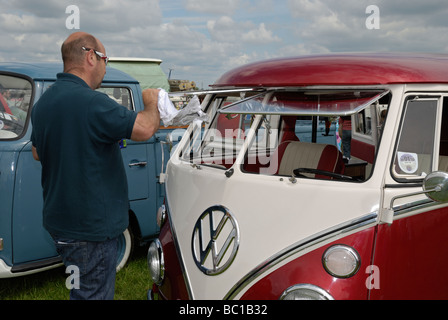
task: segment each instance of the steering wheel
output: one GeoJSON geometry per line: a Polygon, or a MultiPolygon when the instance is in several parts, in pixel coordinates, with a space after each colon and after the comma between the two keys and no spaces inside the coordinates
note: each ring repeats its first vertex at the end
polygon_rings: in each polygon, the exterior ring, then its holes
{"type": "Polygon", "coordinates": [[[299,177],[306,178],[310,178],[302,174],[307,173],[311,174],[327,176],[338,180],[347,181],[358,181],[360,180],[353,177],[341,174],[336,173],[323,170],[308,168],[298,168],[293,170],[294,176],[299,177]]]}

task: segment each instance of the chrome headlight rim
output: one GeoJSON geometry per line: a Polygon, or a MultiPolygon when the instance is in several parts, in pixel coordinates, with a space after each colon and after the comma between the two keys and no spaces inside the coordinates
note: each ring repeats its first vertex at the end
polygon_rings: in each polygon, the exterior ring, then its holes
{"type": "Polygon", "coordinates": [[[166,211],[166,207],[163,203],[159,208],[156,215],[156,222],[159,228],[161,228],[164,224],[166,220],[167,215],[166,211]]]}
{"type": "Polygon", "coordinates": [[[151,242],[148,249],[147,260],[148,267],[151,277],[152,281],[158,286],[162,285],[165,275],[165,267],[164,256],[163,252],[162,245],[159,239],[156,239],[151,242]]]}
{"type": "Polygon", "coordinates": [[[302,284],[297,284],[290,287],[283,292],[279,299],[280,300],[334,300],[333,296],[325,290],[315,285],[306,283],[300,283],[302,284]],[[302,296],[302,299],[288,299],[294,295],[302,296]],[[313,297],[318,297],[321,299],[313,299],[313,297]]]}
{"type": "Polygon", "coordinates": [[[332,276],[338,278],[342,279],[346,279],[351,277],[355,275],[359,271],[361,264],[361,260],[358,252],[352,247],[347,245],[341,244],[336,244],[326,249],[322,256],[322,264],[326,272],[332,276]],[[339,273],[332,269],[328,262],[331,255],[342,251],[346,253],[353,258],[352,268],[349,272],[339,273]]]}

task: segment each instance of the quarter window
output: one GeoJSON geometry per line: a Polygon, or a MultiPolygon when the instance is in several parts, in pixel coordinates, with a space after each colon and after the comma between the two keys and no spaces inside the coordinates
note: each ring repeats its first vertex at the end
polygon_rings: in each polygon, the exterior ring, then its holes
{"type": "Polygon", "coordinates": [[[421,98],[415,97],[407,101],[406,107],[396,151],[393,169],[396,178],[408,180],[423,178],[432,171],[434,158],[433,160],[435,141],[435,136],[437,125],[437,118],[438,98],[421,98]]]}

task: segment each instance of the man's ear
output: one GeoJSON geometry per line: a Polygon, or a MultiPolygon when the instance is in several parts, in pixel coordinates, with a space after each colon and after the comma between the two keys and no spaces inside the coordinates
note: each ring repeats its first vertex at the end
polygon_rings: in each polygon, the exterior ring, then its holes
{"type": "Polygon", "coordinates": [[[86,61],[89,66],[94,66],[95,64],[96,63],[92,60],[96,59],[95,54],[93,51],[94,50],[91,50],[87,52],[86,57],[86,61]]]}

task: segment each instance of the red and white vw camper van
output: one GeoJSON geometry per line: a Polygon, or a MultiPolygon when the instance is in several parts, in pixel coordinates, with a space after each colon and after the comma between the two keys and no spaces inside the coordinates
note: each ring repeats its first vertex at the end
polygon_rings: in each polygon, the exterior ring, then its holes
{"type": "Polygon", "coordinates": [[[448,200],[448,132],[448,56],[415,54],[337,54],[270,60],[239,67],[223,75],[203,98],[202,107],[209,115],[210,123],[191,125],[172,154],[167,170],[165,205],[159,210],[160,236],[149,246],[148,261],[154,283],[151,295],[164,299],[448,299],[448,204],[443,201],[448,200]]]}

